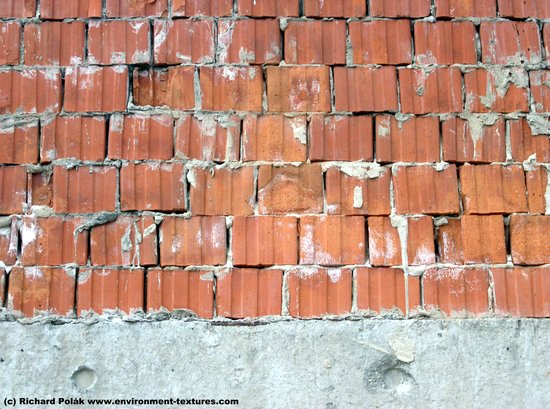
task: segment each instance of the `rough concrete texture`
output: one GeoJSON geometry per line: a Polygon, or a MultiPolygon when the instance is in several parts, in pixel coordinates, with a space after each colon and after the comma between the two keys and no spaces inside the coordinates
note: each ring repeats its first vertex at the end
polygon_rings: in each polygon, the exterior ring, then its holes
{"type": "Polygon", "coordinates": [[[327,408],[420,408],[424,409],[465,408],[520,408],[541,409],[550,407],[550,352],[547,348],[550,320],[513,319],[460,320],[327,320],[251,322],[247,325],[228,325],[229,321],[165,321],[130,323],[119,320],[104,321],[92,324],[82,322],[63,325],[0,322],[0,398],[10,397],[157,398],[221,398],[239,399],[239,408],[327,408]]]}

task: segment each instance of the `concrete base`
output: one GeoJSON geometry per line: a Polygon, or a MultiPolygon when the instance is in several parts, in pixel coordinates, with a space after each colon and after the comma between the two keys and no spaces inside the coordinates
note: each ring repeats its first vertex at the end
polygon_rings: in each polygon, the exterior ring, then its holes
{"type": "Polygon", "coordinates": [[[239,399],[239,408],[283,409],[406,408],[437,409],[454,408],[520,408],[541,409],[550,407],[550,320],[510,319],[450,320],[368,320],[351,321],[282,321],[234,326],[226,322],[180,321],[176,320],[132,323],[114,320],[92,324],[78,323],[58,325],[38,323],[29,325],[13,322],[0,322],[0,406],[6,397],[190,398],[239,399]]]}

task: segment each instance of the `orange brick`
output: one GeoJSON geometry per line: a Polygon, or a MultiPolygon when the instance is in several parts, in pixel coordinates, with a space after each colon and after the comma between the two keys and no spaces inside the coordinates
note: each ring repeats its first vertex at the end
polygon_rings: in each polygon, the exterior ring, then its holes
{"type": "Polygon", "coordinates": [[[116,114],[111,116],[110,120],[109,135],[108,158],[113,159],[140,160],[166,160],[171,159],[174,155],[174,143],[173,139],[174,129],[174,122],[173,118],[167,115],[151,115],[147,114],[121,115],[116,114]]]}
{"type": "Polygon", "coordinates": [[[363,264],[366,259],[365,236],[365,219],[361,216],[302,216],[300,220],[299,230],[300,236],[300,264],[316,264],[330,266],[350,264],[363,264]]]}
{"type": "Polygon", "coordinates": [[[381,17],[424,17],[430,15],[430,0],[370,0],[369,15],[381,17]]]}
{"type": "Polygon", "coordinates": [[[436,17],[451,17],[455,18],[460,17],[496,17],[496,0],[478,0],[474,1],[454,0],[435,0],[436,12],[436,17]]]}
{"type": "Polygon", "coordinates": [[[297,238],[298,233],[297,226],[297,219],[294,217],[274,217],[270,216],[248,217],[236,216],[233,220],[233,236],[232,245],[233,261],[235,265],[262,266],[267,266],[277,264],[297,264],[298,247],[297,238]]]}
{"type": "Polygon", "coordinates": [[[88,61],[92,64],[137,64],[150,62],[151,54],[149,43],[149,22],[145,19],[140,20],[124,21],[90,21],[88,27],[88,61]]]}
{"type": "Polygon", "coordinates": [[[543,35],[543,42],[545,45],[546,56],[547,56],[546,60],[550,62],[550,24],[544,24],[542,33],[543,35]]]}
{"type": "Polygon", "coordinates": [[[236,66],[214,67],[200,66],[200,83],[201,91],[202,109],[213,111],[224,111],[228,110],[243,111],[262,111],[262,89],[263,85],[262,72],[261,68],[255,67],[240,67],[236,66]]]}
{"type": "Polygon", "coordinates": [[[480,26],[480,35],[482,54],[482,62],[488,64],[518,64],[529,63],[533,64],[542,62],[542,58],[538,26],[535,22],[522,22],[500,21],[498,22],[482,22],[480,26]]]}
{"type": "Polygon", "coordinates": [[[214,24],[212,20],[198,20],[179,19],[175,20],[154,20],[154,63],[161,64],[200,63],[214,62],[214,24]]]}
{"type": "Polygon", "coordinates": [[[61,107],[61,78],[59,70],[50,68],[42,70],[26,69],[19,71],[4,71],[0,72],[0,114],[31,113],[35,113],[39,114],[47,112],[55,113],[60,111],[61,107]]]}
{"type": "Polygon", "coordinates": [[[412,117],[401,121],[390,115],[381,115],[376,117],[376,136],[377,160],[381,162],[435,162],[439,161],[439,122],[437,118],[433,117],[412,117]]]}
{"type": "Polygon", "coordinates": [[[409,20],[377,20],[365,22],[354,21],[349,23],[349,32],[353,56],[353,63],[358,64],[410,64],[412,61],[411,37],[410,24],[409,20]]]}
{"type": "Polygon", "coordinates": [[[363,67],[334,67],[335,107],[337,111],[350,111],[355,112],[372,111],[376,112],[392,110],[397,110],[398,106],[397,97],[397,82],[395,68],[388,66],[384,66],[379,68],[363,67]]]}
{"type": "Polygon", "coordinates": [[[80,271],[78,279],[77,288],[78,295],[77,300],[77,315],[80,317],[86,316],[91,312],[98,314],[121,312],[128,314],[136,312],[140,312],[144,310],[144,297],[145,275],[143,269],[96,268],[88,268],[80,271]]]}
{"type": "Polygon", "coordinates": [[[439,171],[431,166],[421,165],[412,167],[404,166],[399,166],[395,169],[393,178],[395,199],[396,208],[398,213],[405,214],[446,214],[450,213],[455,214],[459,212],[459,204],[457,174],[455,165],[450,165],[439,171]]]}
{"type": "Polygon", "coordinates": [[[41,172],[29,174],[28,179],[27,204],[34,205],[46,206],[51,208],[53,203],[53,184],[51,171],[43,170],[41,172]]]}
{"type": "Polygon", "coordinates": [[[3,150],[0,150],[0,163],[5,164],[29,164],[38,162],[38,145],[39,141],[38,128],[38,121],[34,120],[30,120],[19,124],[15,121],[9,121],[0,125],[0,144],[3,150]]]}
{"type": "Polygon", "coordinates": [[[290,21],[285,31],[285,61],[289,64],[325,64],[329,65],[338,64],[345,64],[346,60],[346,22],[342,20],[325,21],[315,20],[309,21],[290,21]]]}
{"type": "Polygon", "coordinates": [[[195,108],[194,83],[195,67],[181,66],[179,67],[172,67],[165,70],[141,69],[135,68],[133,78],[133,101],[136,105],[145,106],[165,106],[173,109],[182,110],[188,110],[195,108]]]}
{"type": "Polygon", "coordinates": [[[2,166],[0,169],[0,214],[22,213],[22,212],[27,200],[27,172],[25,167],[13,166],[2,166]]]}
{"type": "Polygon", "coordinates": [[[427,270],[422,276],[422,280],[424,299],[424,307],[428,310],[439,310],[450,317],[457,316],[472,315],[476,316],[488,313],[488,270],[479,268],[475,269],[454,268],[432,268],[427,270]]]}
{"type": "Polygon", "coordinates": [[[0,22],[0,65],[18,65],[20,60],[20,50],[21,28],[21,24],[16,21],[0,22]]]}
{"type": "Polygon", "coordinates": [[[49,315],[74,316],[75,298],[75,270],[71,268],[31,267],[15,267],[11,270],[8,291],[8,310],[22,315],[27,317],[31,317],[45,313],[49,315]]]}
{"type": "MultiPolygon", "coordinates": [[[[2,223],[0,229],[0,260],[3,260],[5,265],[14,265],[17,259],[19,237],[18,220],[16,216],[9,217],[11,218],[4,217],[1,219],[2,223]]],[[[0,289],[4,289],[2,283],[0,283],[0,289]]],[[[2,272],[0,275],[2,275],[4,270],[2,268],[2,272]]],[[[3,279],[1,276],[0,281],[3,279]]]]}
{"type": "Polygon", "coordinates": [[[174,16],[227,16],[232,14],[233,6],[233,0],[172,0],[172,11],[174,16]]]}
{"type": "Polygon", "coordinates": [[[465,165],[460,167],[459,171],[464,209],[464,213],[471,214],[505,213],[524,212],[528,211],[527,207],[525,178],[522,167],[518,165],[503,166],[499,165],[481,165],[475,166],[465,165]]]}
{"type": "Polygon", "coordinates": [[[128,72],[127,67],[123,66],[102,67],[90,66],[68,67],[65,76],[64,109],[68,112],[102,112],[125,111],[127,106],[127,90],[128,72]]]}
{"type": "Polygon", "coordinates": [[[281,46],[281,34],[278,19],[250,19],[248,20],[220,20],[218,23],[218,45],[219,55],[218,60],[222,63],[249,64],[276,64],[280,62],[282,57],[281,46]]]}
{"type": "Polygon", "coordinates": [[[46,19],[61,20],[71,18],[77,18],[102,17],[102,0],[75,0],[68,2],[64,0],[40,0],[40,17],[46,19]]]}
{"type": "Polygon", "coordinates": [[[349,116],[343,115],[336,115],[324,116],[319,114],[315,114],[311,116],[309,127],[309,158],[313,161],[335,160],[350,161],[355,161],[359,160],[372,161],[373,157],[373,134],[372,117],[368,115],[349,116]]]}
{"type": "Polygon", "coordinates": [[[462,64],[476,64],[477,60],[475,41],[476,41],[476,31],[473,22],[454,22],[442,21],[434,23],[420,21],[414,24],[414,31],[416,62],[420,64],[437,64],[441,65],[462,64]]]}
{"type": "Polygon", "coordinates": [[[550,18],[550,4],[544,0],[532,0],[528,1],[518,0],[498,0],[499,15],[503,17],[524,18],[531,18],[546,19],[550,18]]]}
{"type": "Polygon", "coordinates": [[[352,295],[352,275],[350,269],[330,269],[313,267],[311,268],[297,268],[288,272],[287,283],[288,281],[289,303],[288,308],[290,316],[297,317],[321,317],[327,315],[339,315],[351,313],[352,295]]]}
{"type": "Polygon", "coordinates": [[[36,0],[5,0],[0,3],[0,18],[27,18],[34,17],[36,13],[36,0]]]}
{"type": "Polygon", "coordinates": [[[516,120],[509,120],[508,123],[511,145],[512,156],[514,160],[522,162],[529,159],[531,155],[536,154],[537,161],[542,163],[546,162],[550,162],[550,139],[545,135],[533,135],[530,126],[525,118],[520,118],[516,120]]]}
{"type": "Polygon", "coordinates": [[[133,267],[138,266],[157,265],[157,242],[156,225],[152,216],[135,217],[129,216],[119,216],[116,220],[108,223],[92,227],[90,238],[90,253],[92,266],[108,266],[112,265],[129,266],[133,267]]]}
{"type": "Polygon", "coordinates": [[[238,14],[241,15],[257,17],[296,17],[300,15],[299,10],[299,0],[237,0],[238,8],[238,14]]]}
{"type": "Polygon", "coordinates": [[[255,202],[254,175],[254,167],[242,167],[237,169],[225,168],[219,168],[203,169],[199,168],[189,169],[187,177],[191,185],[190,192],[190,202],[191,210],[194,215],[233,215],[237,216],[253,214],[255,202]]]}
{"type": "Polygon", "coordinates": [[[550,109],[550,73],[546,70],[538,70],[529,72],[530,86],[531,91],[535,104],[535,108],[536,112],[547,113],[550,109]]]}
{"type": "Polygon", "coordinates": [[[228,269],[220,274],[217,279],[216,286],[216,307],[218,316],[234,318],[242,318],[275,315],[281,315],[282,301],[282,270],[234,269],[228,269]]]}
{"type": "Polygon", "coordinates": [[[325,185],[327,209],[327,214],[358,215],[390,215],[390,176],[391,171],[387,169],[383,169],[381,174],[376,177],[370,177],[366,175],[355,176],[346,174],[346,169],[340,169],[333,167],[328,169],[325,175],[325,185]]]}
{"type": "Polygon", "coordinates": [[[404,113],[424,114],[431,113],[444,113],[461,112],[463,107],[462,100],[462,87],[461,72],[459,68],[453,67],[443,67],[441,68],[435,68],[415,69],[405,68],[399,69],[401,108],[404,113]]]}
{"type": "Polygon", "coordinates": [[[323,209],[323,182],[321,165],[315,164],[309,164],[305,163],[297,167],[292,166],[280,167],[265,165],[259,167],[258,182],[258,214],[312,213],[320,213],[323,209]]]}
{"type": "Polygon", "coordinates": [[[107,17],[140,17],[144,16],[151,17],[159,17],[163,15],[166,15],[168,6],[168,0],[141,1],[131,0],[106,0],[105,12],[107,17]]]}
{"type": "Polygon", "coordinates": [[[225,218],[221,216],[207,217],[192,217],[187,219],[175,216],[165,216],[160,227],[160,262],[161,266],[218,265],[226,264],[226,227],[225,218]]]}
{"type": "Polygon", "coordinates": [[[550,216],[536,215],[512,215],[510,219],[510,236],[512,260],[514,264],[529,265],[534,265],[550,263],[550,242],[548,239],[548,232],[550,228],[550,216]]]}
{"type": "Polygon", "coordinates": [[[529,213],[533,214],[540,213],[545,214],[547,204],[550,205],[550,203],[546,203],[545,195],[548,188],[548,173],[547,169],[541,166],[536,166],[526,172],[527,197],[528,203],[529,213]]]}
{"type": "Polygon", "coordinates": [[[166,310],[171,311],[184,309],[195,313],[198,317],[205,318],[212,318],[214,305],[213,282],[213,275],[210,271],[202,270],[163,269],[156,268],[147,270],[147,311],[157,311],[166,310]]]}
{"type": "Polygon", "coordinates": [[[363,17],[366,13],[366,3],[362,0],[342,0],[337,2],[320,0],[304,0],[304,15],[310,17],[343,17],[347,18],[352,17],[363,17]]]}
{"type": "Polygon", "coordinates": [[[123,164],[120,171],[120,199],[122,211],[136,210],[159,211],[180,211],[185,210],[185,186],[183,164],[179,163],[140,163],[136,164],[131,163],[127,164],[123,164]]]}
{"type": "Polygon", "coordinates": [[[438,227],[437,239],[440,259],[441,263],[460,264],[464,264],[464,248],[462,232],[462,224],[460,219],[453,219],[449,218],[445,223],[438,227]]]}
{"type": "Polygon", "coordinates": [[[502,315],[510,315],[514,317],[550,317],[550,269],[546,268],[526,268],[516,267],[514,268],[505,268],[491,269],[494,283],[495,301],[495,313],[502,315]]]}
{"type": "Polygon", "coordinates": [[[363,310],[373,311],[377,313],[382,313],[391,311],[397,309],[403,314],[407,314],[406,301],[406,295],[407,291],[405,281],[408,280],[408,290],[409,310],[416,310],[421,306],[420,285],[420,281],[419,277],[411,276],[406,276],[401,269],[383,268],[358,268],[355,270],[357,291],[357,309],[363,310]]]}
{"type": "Polygon", "coordinates": [[[287,117],[280,115],[248,115],[244,118],[243,125],[243,147],[242,151],[243,155],[243,161],[273,161],[296,162],[305,162],[307,147],[307,119],[305,116],[291,117],[287,117]]]}

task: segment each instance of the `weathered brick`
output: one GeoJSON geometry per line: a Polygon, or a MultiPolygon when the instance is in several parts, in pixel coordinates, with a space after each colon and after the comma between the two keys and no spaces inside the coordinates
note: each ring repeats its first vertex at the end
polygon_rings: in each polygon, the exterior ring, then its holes
{"type": "Polygon", "coordinates": [[[478,0],[474,1],[454,0],[435,0],[436,12],[436,17],[451,17],[455,18],[464,17],[496,17],[496,0],[478,0]]]}
{"type": "MultiPolygon", "coordinates": [[[[233,0],[172,0],[172,11],[174,16],[227,16],[232,14],[233,6],[233,0]]],[[[255,0],[258,2],[262,0],[255,0]]]]}
{"type": "Polygon", "coordinates": [[[21,24],[16,21],[10,21],[6,22],[0,22],[0,65],[18,65],[20,60],[20,50],[21,28],[21,24]]]}
{"type": "MultiPolygon", "coordinates": [[[[18,254],[18,245],[19,239],[18,220],[16,216],[13,216],[9,218],[4,218],[0,228],[0,260],[3,260],[4,264],[8,266],[15,264],[18,254]]],[[[2,283],[0,283],[0,289],[4,289],[2,283]]],[[[4,270],[2,269],[1,276],[4,270]]],[[[0,276],[0,281],[3,279],[0,276]]]]}
{"type": "Polygon", "coordinates": [[[40,0],[40,17],[45,19],[62,20],[72,18],[77,18],[102,17],[102,0],[73,0],[68,2],[65,0],[40,0]]]}
{"type": "Polygon", "coordinates": [[[212,20],[200,20],[178,19],[176,20],[155,20],[154,25],[154,57],[155,63],[160,64],[201,63],[214,62],[214,24],[212,20]]]}
{"type": "Polygon", "coordinates": [[[415,18],[428,16],[430,13],[430,7],[431,5],[430,0],[370,0],[369,4],[370,6],[368,15],[380,17],[410,17],[415,18]]]}
{"type": "Polygon", "coordinates": [[[462,64],[476,64],[477,58],[475,46],[476,36],[475,25],[471,22],[452,22],[442,21],[434,23],[420,21],[414,24],[414,39],[415,46],[416,62],[420,64],[437,64],[441,65],[462,64]]]}
{"type": "Polygon", "coordinates": [[[315,20],[309,21],[290,21],[285,31],[285,62],[291,64],[325,64],[329,65],[340,64],[345,64],[346,60],[346,22],[342,20],[325,21],[315,20]]]}
{"type": "Polygon", "coordinates": [[[548,233],[550,230],[550,216],[536,215],[512,215],[510,219],[510,236],[512,260],[514,264],[529,265],[534,265],[550,263],[550,242],[548,239],[548,233]]]}
{"type": "Polygon", "coordinates": [[[238,8],[238,14],[241,15],[257,17],[295,17],[299,16],[299,0],[237,0],[238,8]]]}
{"type": "Polygon", "coordinates": [[[22,212],[27,200],[27,173],[25,167],[17,166],[2,166],[0,169],[0,214],[22,213],[22,212]]]}
{"type": "Polygon", "coordinates": [[[343,17],[347,18],[354,17],[363,17],[366,13],[366,3],[362,0],[345,0],[337,1],[311,0],[304,0],[304,15],[310,17],[343,17]]]}
{"type": "Polygon", "coordinates": [[[165,70],[143,69],[135,68],[133,78],[133,101],[136,105],[145,106],[166,106],[173,109],[184,110],[189,110],[195,108],[194,82],[195,67],[182,66],[180,67],[172,67],[165,70]]]}
{"type": "Polygon", "coordinates": [[[145,1],[127,0],[106,0],[105,12],[107,17],[139,17],[143,16],[154,17],[159,17],[163,15],[166,15],[168,6],[168,0],[149,0],[145,1]]]}
{"type": "Polygon", "coordinates": [[[538,28],[536,22],[525,22],[500,21],[496,22],[482,22],[480,26],[480,35],[482,55],[482,62],[489,64],[517,64],[529,63],[533,64],[540,63],[542,59],[541,48],[538,28]]]}
{"type": "Polygon", "coordinates": [[[61,94],[62,90],[60,73],[58,69],[51,68],[42,70],[26,69],[19,71],[4,71],[0,72],[0,114],[6,114],[35,113],[39,114],[47,112],[54,113],[61,111],[61,94]]]}
{"type": "Polygon", "coordinates": [[[548,181],[549,177],[548,170],[541,166],[535,166],[530,169],[527,169],[525,174],[526,178],[527,194],[529,213],[534,214],[539,213],[544,214],[546,210],[547,205],[550,206],[550,201],[548,204],[545,197],[548,187],[548,181]]]}
{"type": "Polygon", "coordinates": [[[1,125],[0,134],[0,144],[3,148],[0,151],[0,163],[5,164],[28,164],[38,162],[38,148],[39,140],[38,121],[30,120],[20,125],[10,121],[1,125]]]}

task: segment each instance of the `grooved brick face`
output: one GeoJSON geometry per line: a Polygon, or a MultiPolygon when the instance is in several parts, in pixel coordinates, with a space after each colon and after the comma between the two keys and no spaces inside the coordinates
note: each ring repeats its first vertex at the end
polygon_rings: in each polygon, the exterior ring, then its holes
{"type": "Polygon", "coordinates": [[[50,314],[69,318],[129,314],[230,320],[315,318],[352,315],[354,320],[372,317],[550,317],[550,117],[550,2],[546,0],[34,0],[0,0],[0,307],[16,318],[50,314]]]}

